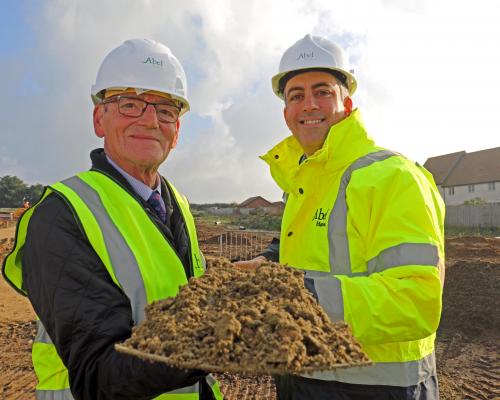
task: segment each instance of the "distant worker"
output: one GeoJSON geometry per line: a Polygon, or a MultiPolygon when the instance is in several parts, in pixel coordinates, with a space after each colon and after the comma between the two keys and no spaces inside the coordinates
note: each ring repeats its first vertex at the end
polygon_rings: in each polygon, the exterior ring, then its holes
{"type": "MultiPolygon", "coordinates": [[[[287,50],[281,60],[278,74],[272,78],[273,91],[285,102],[284,118],[292,134],[262,157],[270,166],[271,174],[285,193],[286,200],[278,252],[271,247],[264,256],[305,271],[306,284],[333,321],[347,320],[364,350],[374,362],[373,366],[341,369],[304,376],[276,377],[278,399],[435,399],[439,397],[434,348],[435,335],[440,320],[444,263],[444,206],[432,177],[425,169],[397,153],[378,147],[367,133],[358,110],[353,108],[352,96],[358,86],[342,49],[326,38],[307,35],[287,50]]],[[[255,266],[265,258],[261,256],[246,264],[255,266]]]]}
{"type": "Polygon", "coordinates": [[[40,201],[26,212],[19,224],[15,248],[3,264],[4,277],[21,293],[28,296],[39,318],[37,335],[32,349],[34,368],[39,381],[36,390],[37,399],[150,399],[160,395],[160,399],[222,399],[217,381],[200,371],[186,371],[116,352],[113,345],[130,337],[132,327],[144,320],[144,307],[153,301],[176,295],[180,286],[186,284],[190,277],[203,275],[204,267],[188,202],[167,180],[159,175],[158,169],[177,144],[181,115],[189,110],[184,69],[167,46],[151,40],[136,39],[127,41],[107,54],[101,66],[91,92],[94,103],[93,119],[95,134],[104,140],[104,148],[91,151],[92,169],[47,187],[40,201]]]}
{"type": "Polygon", "coordinates": [[[20,218],[25,211],[30,208],[30,202],[28,198],[26,197],[24,197],[22,203],[22,207],[18,208],[13,212],[12,217],[12,218],[16,219],[20,218]]]}

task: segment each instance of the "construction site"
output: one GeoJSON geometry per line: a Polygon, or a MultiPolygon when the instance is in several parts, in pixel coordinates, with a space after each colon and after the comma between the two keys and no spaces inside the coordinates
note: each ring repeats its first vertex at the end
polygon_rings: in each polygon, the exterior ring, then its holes
{"type": "MultiPolygon", "coordinates": [[[[446,276],[444,288],[442,317],[437,337],[437,364],[441,399],[500,399],[500,360],[499,353],[500,333],[500,299],[498,295],[500,287],[500,238],[481,236],[449,236],[446,240],[446,276]]],[[[36,381],[31,362],[31,347],[35,334],[35,315],[28,300],[15,292],[2,278],[0,284],[0,399],[33,399],[36,381]]],[[[230,230],[225,225],[210,225],[197,222],[200,246],[207,257],[226,257],[233,260],[252,258],[265,247],[277,233],[258,231],[239,232],[230,230]]],[[[273,380],[270,375],[260,374],[255,376],[241,373],[220,371],[216,375],[226,400],[276,399],[273,380]]],[[[12,249],[15,230],[14,221],[0,222],[0,261],[12,249]]]]}

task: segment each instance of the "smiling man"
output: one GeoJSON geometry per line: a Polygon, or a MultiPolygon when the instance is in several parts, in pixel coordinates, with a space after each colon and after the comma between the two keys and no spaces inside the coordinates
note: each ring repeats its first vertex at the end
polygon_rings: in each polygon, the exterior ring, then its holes
{"type": "Polygon", "coordinates": [[[178,141],[181,115],[189,110],[184,69],[169,48],[152,40],[135,39],[126,41],[107,55],[98,72],[91,94],[95,105],[93,116],[95,134],[104,140],[104,148],[91,151],[92,169],[47,187],[38,204],[26,212],[20,221],[14,251],[4,260],[3,275],[21,293],[28,296],[39,318],[37,335],[32,349],[34,368],[39,381],[35,392],[38,399],[151,399],[222,399],[216,380],[202,372],[180,370],[116,352],[113,345],[130,337],[133,326],[144,320],[144,307],[153,301],[176,295],[180,285],[186,284],[189,278],[203,274],[204,269],[193,220],[186,199],[157,171],[178,141]]]}
{"type": "Polygon", "coordinates": [[[301,146],[307,156],[312,155],[321,148],[331,127],[342,120],[352,112],[352,102],[345,87],[341,85],[331,73],[319,71],[310,71],[310,72],[297,75],[289,78],[284,95],[286,104],[284,115],[287,125],[301,146]]]}
{"type": "MultiPolygon", "coordinates": [[[[262,158],[270,165],[271,174],[285,193],[286,205],[283,217],[278,251],[274,244],[264,256],[305,271],[306,284],[333,321],[346,320],[364,350],[375,363],[371,366],[325,371],[302,377],[288,376],[276,378],[278,399],[437,399],[439,395],[434,352],[434,340],[440,317],[444,258],[444,205],[430,174],[420,166],[399,154],[376,146],[364,127],[359,110],[353,108],[352,97],[357,84],[341,48],[326,38],[307,35],[285,51],[280,63],[279,73],[272,78],[273,91],[285,102],[284,117],[292,135],[276,146],[262,158]]],[[[247,263],[255,265],[264,260],[262,256],[247,263]]]]}

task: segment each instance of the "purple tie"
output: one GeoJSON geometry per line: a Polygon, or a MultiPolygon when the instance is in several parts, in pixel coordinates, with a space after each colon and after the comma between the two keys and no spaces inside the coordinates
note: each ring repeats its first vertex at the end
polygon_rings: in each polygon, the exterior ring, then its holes
{"type": "Polygon", "coordinates": [[[158,217],[160,218],[163,223],[166,223],[166,211],[165,213],[163,206],[162,208],[163,202],[163,200],[158,192],[157,190],[153,191],[151,195],[147,201],[149,205],[153,208],[158,217]]]}

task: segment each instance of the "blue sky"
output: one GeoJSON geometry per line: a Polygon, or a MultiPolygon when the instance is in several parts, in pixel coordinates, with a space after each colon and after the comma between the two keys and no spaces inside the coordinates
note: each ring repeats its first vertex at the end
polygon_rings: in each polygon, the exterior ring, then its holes
{"type": "MultiPolygon", "coordinates": [[[[37,3],[20,0],[21,1],[4,1],[0,6],[0,59],[3,65],[7,60],[15,60],[19,67],[23,64],[24,57],[36,48],[35,34],[33,29],[33,25],[30,21],[36,13],[37,3]]],[[[16,96],[27,94],[38,87],[27,69],[20,82],[22,86],[15,92],[9,94],[16,96]]],[[[27,57],[24,61],[27,65],[34,61],[27,57]]],[[[3,79],[8,78],[4,74],[3,79]]]]}
{"type": "MultiPolygon", "coordinates": [[[[27,19],[27,5],[25,1],[18,1],[2,2],[0,18],[0,36],[2,39],[0,42],[0,53],[2,58],[15,55],[23,52],[23,49],[29,46],[30,38],[32,38],[33,34],[31,27],[27,19]]],[[[36,6],[36,2],[32,2],[36,6]]]]}
{"type": "Polygon", "coordinates": [[[308,32],[340,41],[347,51],[360,85],[352,100],[360,109],[369,131],[378,143],[422,163],[429,157],[464,150],[471,151],[500,146],[498,101],[500,60],[498,45],[500,12],[496,1],[482,0],[477,8],[451,0],[355,0],[348,2],[325,0],[251,0],[243,2],[230,1],[174,0],[51,0],[47,1],[3,1],[0,7],[0,82],[4,91],[0,106],[0,175],[15,174],[27,182],[48,184],[88,168],[90,149],[103,145],[93,132],[89,91],[101,61],[110,50],[129,38],[148,37],[165,43],[181,61],[187,73],[191,111],[182,119],[180,142],[160,170],[193,202],[240,201],[255,194],[272,200],[280,199],[281,193],[270,177],[266,165],[257,157],[290,134],[282,118],[283,103],[271,92],[270,78],[276,72],[282,52],[308,32]]]}

